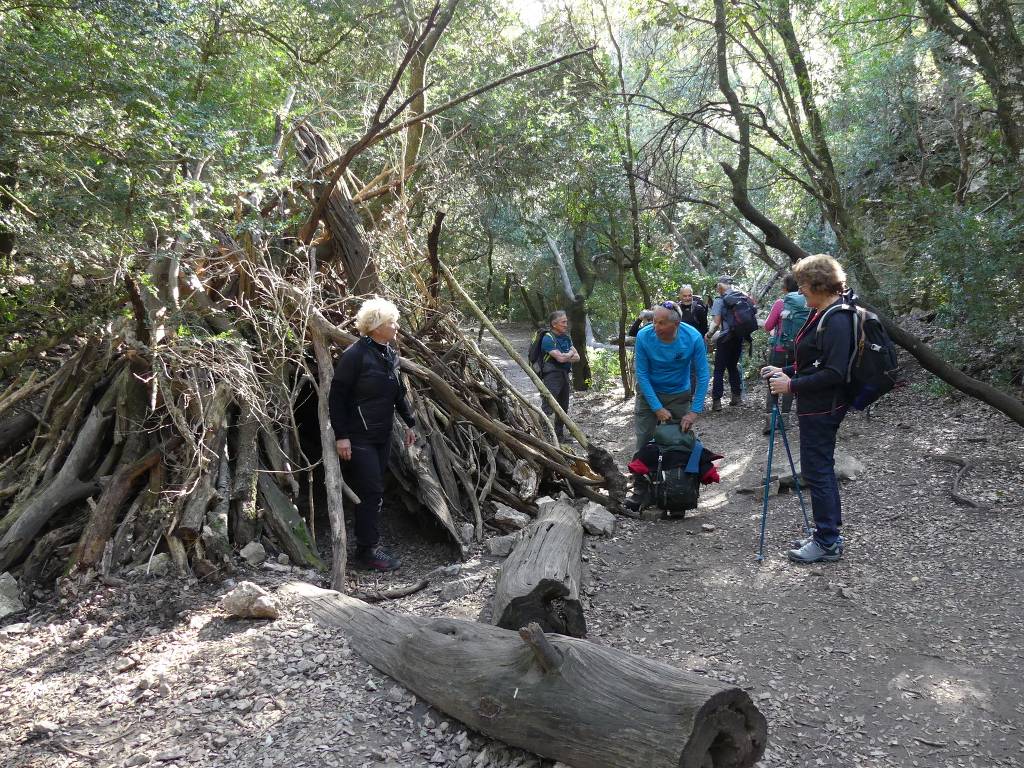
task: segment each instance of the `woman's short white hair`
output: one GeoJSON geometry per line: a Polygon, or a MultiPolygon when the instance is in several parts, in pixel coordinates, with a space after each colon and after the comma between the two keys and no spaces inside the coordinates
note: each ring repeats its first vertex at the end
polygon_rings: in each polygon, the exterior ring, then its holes
{"type": "Polygon", "coordinates": [[[400,316],[399,311],[395,304],[383,298],[375,297],[364,302],[359,309],[356,316],[356,327],[361,335],[367,335],[373,330],[391,321],[397,322],[400,316]]]}

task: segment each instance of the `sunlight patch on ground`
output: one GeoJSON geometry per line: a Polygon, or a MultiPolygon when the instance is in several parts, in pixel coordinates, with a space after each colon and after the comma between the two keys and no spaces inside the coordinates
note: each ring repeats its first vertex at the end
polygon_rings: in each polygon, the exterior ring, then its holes
{"type": "Polygon", "coordinates": [[[926,674],[914,674],[904,671],[890,680],[890,686],[900,692],[904,698],[912,699],[929,698],[940,707],[949,711],[956,711],[971,707],[987,709],[991,698],[990,692],[982,688],[976,683],[953,676],[933,676],[926,674]]]}
{"type": "Polygon", "coordinates": [[[719,465],[719,474],[723,480],[732,477],[741,475],[747,468],[753,459],[752,455],[746,455],[736,460],[731,460],[727,458],[719,465]]]}
{"type": "Polygon", "coordinates": [[[957,706],[969,703],[984,703],[989,697],[987,693],[968,681],[957,679],[948,678],[939,680],[932,684],[932,696],[940,705],[957,706]]]}

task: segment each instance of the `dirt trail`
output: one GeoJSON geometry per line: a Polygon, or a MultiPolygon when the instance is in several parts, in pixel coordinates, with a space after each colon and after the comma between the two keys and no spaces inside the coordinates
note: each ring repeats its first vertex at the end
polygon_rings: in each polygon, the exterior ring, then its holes
{"type": "MultiPolygon", "coordinates": [[[[1024,558],[1017,531],[1024,512],[1024,432],[976,402],[933,398],[920,382],[884,400],[870,419],[854,416],[843,425],[840,445],[868,467],[864,477],[842,485],[848,553],[840,563],[800,568],[785,561],[783,551],[798,528],[799,511],[792,495],[772,498],[765,563],[755,562],[761,497],[735,492],[763,472],[767,445],[756,404],[705,416],[697,425],[705,444],[725,454],[722,485],[704,491],[699,512],[681,521],[622,521],[614,538],[586,540],[586,602],[591,639],[747,687],[769,720],[769,747],[762,765],[775,767],[1024,766],[1024,629],[1021,594],[1024,558]],[[957,507],[948,496],[954,468],[928,456],[947,452],[968,454],[979,463],[966,477],[961,493],[992,505],[985,511],[957,507]]],[[[132,582],[120,588],[90,586],[83,594],[45,603],[0,625],[0,768],[167,766],[453,766],[457,768],[550,768],[550,762],[466,731],[350,654],[342,634],[326,632],[294,614],[271,623],[229,622],[215,606],[232,582],[210,587],[166,577],[132,582]]],[[[407,565],[389,577],[358,576],[363,587],[408,584],[433,571],[432,588],[391,605],[391,610],[474,619],[485,618],[499,562],[477,546],[463,562],[407,519],[395,516],[386,524],[407,565]]],[[[571,410],[586,430],[625,463],[630,456],[632,406],[614,392],[577,394],[571,410]]],[[[254,579],[269,588],[296,577],[324,585],[320,573],[242,568],[232,579],[254,579]]],[[[526,376],[486,337],[484,346],[511,379],[534,397],[526,376]]],[[[526,349],[530,331],[506,327],[517,348],[526,349]]]]}

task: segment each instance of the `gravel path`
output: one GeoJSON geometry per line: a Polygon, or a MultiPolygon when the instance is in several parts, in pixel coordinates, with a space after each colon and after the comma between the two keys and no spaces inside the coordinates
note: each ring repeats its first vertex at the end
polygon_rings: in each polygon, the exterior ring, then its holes
{"type": "MultiPolygon", "coordinates": [[[[978,766],[1024,766],[1024,632],[1021,593],[1024,559],[1017,532],[1024,510],[1024,432],[972,400],[934,399],[919,382],[885,400],[869,420],[857,415],[843,425],[841,447],[866,465],[867,473],[843,486],[848,552],[840,563],[799,568],[784,561],[785,544],[798,530],[798,509],[791,495],[772,498],[765,564],[755,562],[761,497],[736,492],[763,473],[766,450],[758,408],[750,405],[707,416],[697,424],[704,443],[724,454],[722,485],[704,491],[699,512],[681,521],[622,521],[615,537],[586,540],[588,622],[591,639],[747,687],[770,722],[765,766],[978,766]],[[948,498],[955,467],[929,457],[932,453],[969,453],[977,462],[960,491],[991,506],[986,511],[959,507],[948,498]]],[[[511,768],[552,764],[465,730],[352,655],[341,633],[326,631],[289,612],[273,623],[224,619],[215,603],[234,581],[248,578],[270,589],[294,577],[324,585],[321,574],[276,566],[243,567],[226,583],[210,587],[162,577],[115,587],[92,584],[4,621],[0,636],[0,768],[163,766],[438,766],[511,768]]],[[[499,562],[478,547],[462,563],[408,520],[392,519],[387,522],[407,564],[397,575],[359,578],[362,589],[409,584],[433,572],[432,587],[389,606],[394,611],[484,619],[499,562]]],[[[572,409],[590,435],[628,461],[632,404],[609,392],[577,395],[572,409]]],[[[485,349],[525,388],[526,377],[486,338],[485,349]]],[[[506,328],[519,349],[528,345],[529,331],[506,328]]]]}

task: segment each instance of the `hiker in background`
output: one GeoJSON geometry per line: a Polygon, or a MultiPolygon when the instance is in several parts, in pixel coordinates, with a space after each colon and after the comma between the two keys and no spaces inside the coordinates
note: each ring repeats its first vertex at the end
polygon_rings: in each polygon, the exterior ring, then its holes
{"type": "Polygon", "coordinates": [[[713,402],[712,411],[722,410],[721,399],[724,393],[724,376],[728,371],[731,394],[730,406],[742,405],[742,387],[739,363],[743,343],[756,328],[756,316],[751,299],[744,293],[733,287],[735,281],[730,275],[722,275],[717,279],[716,290],[719,296],[714,300],[711,310],[711,325],[705,335],[707,342],[715,345],[715,359],[712,392],[713,402]]]}
{"type": "MultiPolygon", "coordinates": [[[[764,330],[771,335],[767,365],[782,367],[790,365],[794,362],[795,337],[811,313],[803,296],[799,292],[796,280],[792,273],[787,273],[784,277],[784,295],[774,303],[764,324],[764,330]]],[[[770,416],[772,409],[773,399],[769,396],[766,400],[766,413],[763,434],[767,435],[770,431],[770,416]]],[[[790,414],[793,397],[791,393],[780,398],[780,409],[782,413],[790,414]]]]}
{"type": "Polygon", "coordinates": [[[834,454],[838,429],[848,409],[846,378],[853,349],[853,324],[851,312],[828,310],[844,304],[842,294],[845,288],[845,271],[832,256],[821,254],[803,258],[793,267],[793,275],[813,314],[795,338],[795,363],[784,367],[769,365],[761,369],[761,376],[768,380],[771,393],[777,395],[795,394],[799,424],[801,475],[810,492],[815,530],[813,536],[798,541],[788,553],[790,560],[801,563],[837,561],[843,555],[844,541],[840,533],[842,522],[839,488],[834,471],[834,454]]]}
{"type": "Polygon", "coordinates": [[[354,510],[356,547],[354,562],[371,570],[390,571],[399,568],[402,562],[380,544],[379,524],[383,500],[384,476],[388,468],[393,418],[396,410],[407,426],[404,438],[405,447],[411,446],[416,439],[415,418],[406,398],[407,391],[399,370],[399,357],[393,345],[398,331],[399,310],[392,302],[375,297],[364,302],[356,314],[356,325],[361,337],[339,357],[329,395],[330,420],[335,433],[337,451],[341,459],[345,478],[360,500],[354,510]]]}
{"type": "MultiPolygon", "coordinates": [[[[556,310],[550,314],[548,320],[549,330],[544,333],[540,343],[541,363],[541,379],[563,410],[568,413],[572,391],[571,371],[573,363],[581,359],[568,333],[568,320],[566,312],[562,310],[556,310]]],[[[554,412],[546,399],[542,398],[542,411],[553,419],[557,441],[561,443],[565,441],[563,420],[554,416],[554,412]]]]}
{"type": "Polygon", "coordinates": [[[626,332],[627,339],[636,337],[640,329],[651,323],[653,320],[653,310],[647,309],[643,309],[626,332]]]}
{"type": "Polygon", "coordinates": [[[638,394],[635,400],[634,421],[637,452],[653,437],[658,422],[677,422],[683,432],[689,431],[702,411],[709,377],[705,346],[699,333],[691,326],[681,323],[681,315],[673,302],[667,302],[654,308],[654,322],[638,332],[635,349],[635,369],[638,394]],[[691,390],[691,367],[697,371],[697,386],[691,390]]]}
{"type": "Polygon", "coordinates": [[[682,322],[692,326],[703,336],[708,333],[708,308],[700,298],[694,294],[692,286],[688,284],[684,284],[679,287],[678,298],[678,304],[681,314],[682,322]]]}

